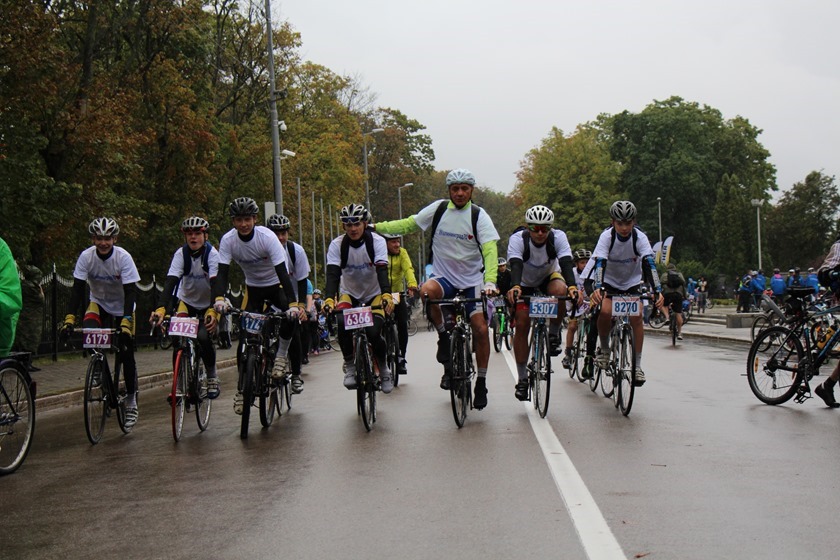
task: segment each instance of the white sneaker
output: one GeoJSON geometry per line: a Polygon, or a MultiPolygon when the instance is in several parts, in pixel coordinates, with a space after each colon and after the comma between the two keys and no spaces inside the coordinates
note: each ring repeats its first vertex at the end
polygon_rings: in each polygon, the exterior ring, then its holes
{"type": "Polygon", "coordinates": [[[343,364],[344,378],[344,385],[348,390],[352,390],[356,389],[356,370],[354,362],[350,361],[343,364]]]}
{"type": "Polygon", "coordinates": [[[287,356],[277,356],[274,363],[271,375],[272,378],[277,379],[282,379],[285,375],[288,364],[288,360],[287,356]]]}
{"type": "Polygon", "coordinates": [[[606,369],[609,365],[609,354],[600,350],[596,354],[595,359],[597,366],[602,369],[606,369]]]}
{"type": "Polygon", "coordinates": [[[242,415],[243,410],[244,406],[244,399],[241,393],[237,391],[234,397],[234,412],[238,415],[242,415]]]}
{"type": "Polygon", "coordinates": [[[646,381],[645,375],[641,367],[642,366],[636,366],[635,377],[635,381],[634,385],[638,387],[642,386],[646,381]]]}
{"type": "Polygon", "coordinates": [[[393,390],[394,386],[393,381],[392,374],[389,369],[380,370],[381,388],[382,392],[388,394],[393,390]]]}

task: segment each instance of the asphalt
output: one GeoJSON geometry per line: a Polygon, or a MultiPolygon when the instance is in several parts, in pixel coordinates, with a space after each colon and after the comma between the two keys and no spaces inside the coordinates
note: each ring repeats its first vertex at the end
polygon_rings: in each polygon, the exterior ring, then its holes
{"type": "MultiPolygon", "coordinates": [[[[36,384],[36,410],[42,412],[57,408],[79,405],[83,403],[83,391],[88,360],[80,352],[72,356],[64,356],[54,363],[49,357],[37,358],[33,364],[41,370],[31,374],[36,384]]],[[[697,314],[683,328],[683,335],[686,340],[693,338],[702,338],[721,342],[750,343],[750,328],[728,328],[726,324],[726,316],[735,314],[735,306],[717,306],[703,314],[697,314]]],[[[139,390],[161,386],[171,382],[172,372],[171,368],[172,350],[148,349],[140,349],[135,355],[139,374],[139,390]]],[[[235,366],[235,347],[230,349],[217,350],[217,369],[235,366]]],[[[646,331],[655,336],[657,332],[663,336],[667,335],[667,328],[655,329],[646,326],[646,331]]]]}

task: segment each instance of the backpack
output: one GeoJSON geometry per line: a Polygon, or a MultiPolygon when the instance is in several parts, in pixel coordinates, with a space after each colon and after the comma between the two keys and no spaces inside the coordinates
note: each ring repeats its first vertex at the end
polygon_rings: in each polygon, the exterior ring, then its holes
{"type": "MultiPolygon", "coordinates": [[[[188,245],[184,244],[182,248],[182,253],[184,261],[184,269],[183,276],[190,275],[192,259],[191,252],[188,245]]],[[[205,273],[209,273],[209,255],[213,247],[209,242],[205,242],[204,247],[204,252],[201,258],[201,266],[205,273]]]]}
{"type": "Polygon", "coordinates": [[[294,267],[296,263],[296,254],[293,241],[292,243],[290,240],[287,244],[287,252],[291,261],[292,265],[292,267],[294,267]]]}
{"type": "Polygon", "coordinates": [[[670,288],[675,289],[679,288],[682,284],[682,282],[679,273],[673,270],[667,270],[667,276],[666,285],[670,288]]]}
{"type": "MultiPolygon", "coordinates": [[[[435,212],[430,229],[430,237],[427,261],[430,265],[433,261],[433,253],[432,246],[435,233],[443,214],[446,211],[449,201],[444,199],[439,205],[435,212]]],[[[471,202],[471,219],[474,238],[480,249],[481,249],[481,244],[478,238],[477,226],[480,210],[478,206],[471,202]]]]}
{"type": "MultiPolygon", "coordinates": [[[[350,238],[345,234],[341,242],[340,253],[340,267],[342,270],[346,268],[349,254],[350,244],[350,238]]],[[[363,234],[363,241],[372,265],[375,263],[373,240],[372,234],[370,230],[366,230],[363,234]]]]}
{"type": "MultiPolygon", "coordinates": [[[[638,236],[638,227],[634,226],[631,233],[634,253],[635,253],[636,257],[640,256],[637,246],[638,236]]],[[[611,239],[609,248],[608,252],[611,252],[616,241],[617,234],[614,227],[611,227],[611,239]]]]}
{"type": "MultiPolygon", "coordinates": [[[[530,250],[531,240],[530,231],[526,228],[522,227],[523,253],[522,257],[523,263],[528,261],[530,258],[530,250]]],[[[545,244],[546,248],[546,251],[549,262],[555,260],[557,257],[557,252],[554,240],[554,229],[550,230],[550,231],[545,244]]]]}

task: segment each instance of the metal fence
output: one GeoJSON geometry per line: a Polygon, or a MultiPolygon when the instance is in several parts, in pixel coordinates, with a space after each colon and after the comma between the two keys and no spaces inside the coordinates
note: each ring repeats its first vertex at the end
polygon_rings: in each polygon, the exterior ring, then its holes
{"type": "MultiPolygon", "coordinates": [[[[81,347],[80,334],[76,334],[66,343],[59,342],[58,329],[68,310],[74,278],[64,278],[54,270],[42,278],[40,284],[44,292],[45,300],[42,317],[41,339],[36,356],[52,355],[54,361],[59,354],[77,351],[81,347]]],[[[147,319],[156,308],[164,286],[156,282],[154,276],[149,284],[137,283],[137,297],[135,310],[136,324],[135,345],[140,346],[154,345],[156,341],[150,334],[150,328],[145,328],[147,319]]],[[[229,288],[226,295],[234,306],[240,306],[243,294],[241,287],[236,291],[229,288]]],[[[89,303],[89,290],[86,289],[84,310],[89,303]]]]}

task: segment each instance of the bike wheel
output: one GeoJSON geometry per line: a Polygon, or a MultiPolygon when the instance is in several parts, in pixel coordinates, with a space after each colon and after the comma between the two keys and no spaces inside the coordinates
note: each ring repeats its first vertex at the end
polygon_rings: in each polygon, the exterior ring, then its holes
{"type": "Polygon", "coordinates": [[[164,350],[167,350],[171,348],[173,344],[173,338],[167,334],[161,336],[159,343],[159,347],[164,350]]]}
{"type": "Polygon", "coordinates": [[[672,346],[676,346],[677,336],[677,325],[676,312],[672,311],[669,320],[669,328],[671,336],[672,346]]]}
{"type": "Polygon", "coordinates": [[[573,373],[581,383],[588,381],[584,375],[583,360],[585,353],[586,340],[588,333],[588,321],[579,318],[577,331],[576,331],[572,348],[571,360],[573,373]]]}
{"type": "Polygon", "coordinates": [[[764,330],[774,325],[767,315],[762,314],[755,317],[755,318],[751,326],[751,341],[755,341],[756,337],[759,336],[764,330]]]}
{"type": "MultiPolygon", "coordinates": [[[[118,425],[123,433],[127,434],[131,432],[133,428],[126,425],[126,410],[127,390],[123,379],[121,382],[122,367],[118,361],[116,361],[113,377],[113,384],[114,390],[117,394],[117,405],[116,409],[118,425]]],[[[136,400],[140,396],[136,394],[135,396],[136,400]]]]}
{"type": "Polygon", "coordinates": [[[367,342],[365,338],[360,336],[356,339],[355,358],[357,377],[357,401],[358,409],[362,417],[362,421],[365,428],[368,432],[372,430],[375,420],[375,388],[373,384],[373,378],[372,365],[367,346],[367,342]]]}
{"type": "MultiPolygon", "coordinates": [[[[592,392],[595,392],[599,384],[600,379],[601,375],[601,370],[593,363],[588,365],[591,369],[591,375],[588,380],[589,382],[589,387],[592,392]]],[[[586,365],[587,360],[593,361],[591,358],[584,357],[584,367],[588,366],[586,365]]]]}
{"type": "Polygon", "coordinates": [[[450,366],[451,370],[450,389],[451,406],[456,425],[460,428],[464,425],[471,397],[468,368],[468,364],[466,360],[467,352],[466,343],[463,332],[457,329],[451,334],[450,347],[450,366]]]}
{"type": "Polygon", "coordinates": [[[706,304],[705,305],[705,309],[708,310],[712,309],[714,306],[715,305],[713,300],[711,298],[707,298],[706,304]]]}
{"type": "Polygon", "coordinates": [[[493,319],[492,332],[493,330],[493,343],[495,352],[501,352],[502,348],[503,340],[504,336],[502,330],[501,320],[497,313],[493,319]]]}
{"type": "Polygon", "coordinates": [[[548,338],[544,327],[538,330],[537,344],[535,350],[537,355],[533,357],[535,366],[533,371],[534,379],[533,394],[534,392],[534,406],[542,418],[546,416],[549,404],[551,377],[551,369],[550,350],[548,346],[548,338]]]}
{"type": "Polygon", "coordinates": [[[631,327],[626,325],[622,328],[618,366],[619,379],[616,389],[618,395],[617,400],[619,408],[624,416],[628,415],[632,407],[635,389],[636,365],[636,360],[635,337],[631,327]]]}
{"type": "Polygon", "coordinates": [[[29,380],[24,373],[15,367],[6,367],[0,371],[0,474],[9,474],[18,469],[26,457],[31,446],[35,423],[35,405],[29,380]]]}
{"type": "Polygon", "coordinates": [[[170,395],[171,411],[172,431],[173,437],[176,442],[180,439],[182,432],[187,397],[188,393],[187,386],[187,382],[189,378],[191,356],[181,348],[176,354],[173,372],[172,389],[170,395]]]}
{"type": "Polygon", "coordinates": [[[398,387],[400,375],[398,373],[398,367],[400,360],[399,337],[396,325],[393,324],[386,328],[386,341],[387,347],[386,356],[387,362],[391,372],[394,387],[398,387]]]}
{"type": "Polygon", "coordinates": [[[793,397],[800,385],[809,366],[801,343],[793,331],[784,326],[775,326],[767,329],[757,337],[750,347],[747,364],[747,375],[750,387],[755,396],[764,403],[774,405],[781,404],[793,397]]]}
{"type": "Polygon", "coordinates": [[[658,311],[659,310],[654,310],[649,320],[649,324],[652,328],[657,329],[661,328],[665,323],[664,314],[658,311]]]}
{"type": "Polygon", "coordinates": [[[413,336],[418,333],[418,329],[417,322],[410,318],[409,319],[407,327],[408,336],[413,336]]]}
{"type": "Polygon", "coordinates": [[[241,416],[240,439],[247,439],[251,408],[254,401],[255,379],[258,374],[259,365],[257,356],[255,351],[249,350],[246,356],[245,365],[241,373],[241,390],[243,401],[243,407],[241,416]]]}
{"type": "Polygon", "coordinates": [[[277,406],[277,399],[278,383],[271,376],[271,361],[264,354],[262,358],[259,362],[259,372],[257,378],[257,391],[259,402],[259,417],[262,426],[267,428],[272,424],[277,406]]]}
{"type": "Polygon", "coordinates": [[[504,339],[505,345],[508,351],[512,351],[512,342],[515,330],[514,325],[506,317],[505,322],[505,326],[504,339]]]}
{"type": "MultiPolygon", "coordinates": [[[[594,367],[600,370],[600,382],[602,394],[607,398],[613,397],[614,391],[614,380],[612,370],[612,363],[605,369],[599,368],[596,363],[594,367]]],[[[612,362],[612,356],[611,354],[610,361],[612,362]]]]}
{"type": "Polygon", "coordinates": [[[91,359],[86,375],[84,401],[85,427],[88,439],[92,444],[96,444],[100,441],[103,434],[108,411],[109,404],[105,386],[105,375],[107,375],[103,362],[104,356],[95,354],[91,359]]]}
{"type": "Polygon", "coordinates": [[[193,375],[190,385],[190,393],[195,409],[198,428],[204,432],[208,426],[212,403],[212,400],[208,398],[208,381],[207,375],[200,357],[196,355],[193,358],[193,365],[192,369],[193,375]]]}

